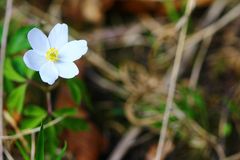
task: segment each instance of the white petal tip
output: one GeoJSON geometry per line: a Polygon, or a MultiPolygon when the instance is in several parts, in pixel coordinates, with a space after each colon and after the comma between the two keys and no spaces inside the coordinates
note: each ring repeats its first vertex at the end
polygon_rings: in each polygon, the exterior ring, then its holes
{"type": "Polygon", "coordinates": [[[87,41],[85,40],[79,40],[78,39],[79,43],[80,41],[83,46],[87,46],[87,41]]]}
{"type": "MultiPolygon", "coordinates": [[[[78,40],[78,42],[82,43],[80,45],[82,46],[81,49],[82,54],[80,55],[82,56],[86,54],[88,50],[87,41],[85,40],[78,40]]],[[[79,58],[81,58],[80,56],[79,58]]]]}
{"type": "Polygon", "coordinates": [[[55,81],[53,82],[46,82],[47,84],[52,85],[56,82],[55,81]]]}
{"type": "Polygon", "coordinates": [[[53,85],[54,84],[56,80],[52,81],[48,80],[47,81],[41,78],[43,82],[49,84],[49,85],[53,85]]]}
{"type": "Polygon", "coordinates": [[[54,65],[54,63],[50,62],[49,62],[45,64],[40,68],[39,74],[40,72],[40,78],[41,78],[43,82],[48,83],[50,85],[52,85],[58,78],[58,72],[54,65]]]}

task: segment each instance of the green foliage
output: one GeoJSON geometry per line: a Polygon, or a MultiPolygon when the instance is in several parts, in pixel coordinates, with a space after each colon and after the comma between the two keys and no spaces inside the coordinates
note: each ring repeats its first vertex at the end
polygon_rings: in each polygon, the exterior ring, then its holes
{"type": "Polygon", "coordinates": [[[6,78],[4,78],[4,91],[8,94],[13,90],[15,86],[14,87],[14,83],[10,80],[6,78]]]}
{"type": "Polygon", "coordinates": [[[19,142],[20,141],[16,141],[16,145],[18,149],[24,160],[30,160],[30,159],[27,153],[24,149],[19,142]]]}
{"type": "Polygon", "coordinates": [[[36,150],[36,160],[44,160],[44,133],[43,124],[41,124],[41,128],[39,133],[38,138],[36,150]]]}
{"type": "Polygon", "coordinates": [[[72,97],[77,104],[80,104],[81,100],[82,101],[88,106],[92,106],[90,99],[88,95],[88,93],[85,85],[84,82],[76,78],[74,78],[69,80],[68,79],[67,84],[70,90],[72,97]]]}
{"type": "Polygon", "coordinates": [[[43,118],[41,117],[34,117],[32,118],[26,118],[22,120],[20,125],[21,129],[24,129],[33,128],[40,124],[42,122],[43,118]]]}
{"type": "Polygon", "coordinates": [[[82,119],[73,117],[67,117],[69,118],[65,118],[61,123],[61,125],[65,128],[75,131],[84,131],[88,129],[88,125],[86,121],[82,119]]]}
{"type": "Polygon", "coordinates": [[[11,91],[10,94],[7,99],[7,104],[8,110],[12,113],[14,112],[21,113],[22,111],[23,106],[24,102],[25,94],[27,85],[25,84],[23,84],[19,86],[11,91]]]}
{"type": "Polygon", "coordinates": [[[63,157],[66,151],[67,147],[67,143],[65,141],[64,146],[61,151],[59,155],[57,156],[56,160],[62,160],[63,157]]]}
{"type": "Polygon", "coordinates": [[[17,82],[24,82],[25,80],[25,78],[18,73],[17,72],[14,68],[10,59],[8,58],[5,59],[4,68],[4,75],[7,79],[17,82]]]}
{"type": "Polygon", "coordinates": [[[8,44],[7,51],[7,52],[9,55],[13,55],[19,52],[30,48],[30,46],[27,39],[27,33],[34,27],[32,26],[24,26],[26,27],[22,27],[18,29],[12,37],[11,36],[8,44]]]}
{"type": "MultiPolygon", "coordinates": [[[[57,129],[55,129],[59,126],[53,126],[46,128],[44,131],[44,138],[45,136],[47,140],[48,139],[45,143],[44,145],[47,150],[45,151],[45,155],[48,154],[51,158],[49,159],[55,159],[53,160],[57,159],[61,160],[65,153],[67,146],[67,144],[65,143],[63,148],[59,154],[57,152],[58,147],[59,143],[58,133],[59,135],[59,133],[57,129]]],[[[50,118],[49,119],[50,121],[50,118]]]]}
{"type": "Polygon", "coordinates": [[[175,1],[169,0],[165,0],[164,3],[164,5],[166,9],[167,15],[170,20],[174,22],[177,22],[179,20],[180,16],[176,9],[176,7],[174,3],[175,3],[175,1]]]}
{"type": "MultiPolygon", "coordinates": [[[[58,147],[59,143],[59,139],[58,137],[59,131],[58,133],[56,127],[58,126],[52,126],[50,127],[45,129],[45,135],[46,139],[48,139],[45,143],[45,147],[47,148],[47,152],[49,153],[51,157],[54,157],[51,159],[55,159],[56,155],[56,151],[58,147]]],[[[49,119],[50,121],[50,118],[49,119]]]]}
{"type": "MultiPolygon", "coordinates": [[[[162,127],[162,121],[158,121],[160,122],[156,122],[152,124],[152,128],[153,127],[157,129],[161,129],[162,127]]],[[[173,123],[171,124],[176,123],[177,119],[178,120],[176,116],[172,115],[169,117],[169,123],[173,123]]],[[[176,128],[175,127],[175,129],[176,129],[176,128]]]]}
{"type": "Polygon", "coordinates": [[[39,125],[47,116],[47,112],[43,109],[41,107],[34,105],[32,105],[27,107],[23,110],[23,114],[25,117],[21,122],[21,129],[33,128],[39,125]]]}
{"type": "MultiPolygon", "coordinates": [[[[16,56],[17,53],[24,51],[30,48],[30,46],[27,39],[27,33],[34,27],[32,26],[26,26],[19,28],[16,32],[9,37],[9,41],[7,47],[7,56],[5,60],[4,67],[4,76],[8,79],[15,82],[25,82],[26,80],[26,78],[30,78],[33,76],[34,72],[26,67],[25,63],[24,65],[22,54],[21,56],[16,56]]],[[[1,32],[1,27],[0,29],[0,34],[1,32]]]]}
{"type": "Polygon", "coordinates": [[[232,115],[234,119],[240,120],[240,108],[238,104],[235,104],[237,103],[232,100],[231,100],[227,102],[227,107],[232,115]]]}
{"type": "Polygon", "coordinates": [[[123,117],[124,115],[124,111],[122,107],[114,107],[116,108],[112,108],[111,111],[111,115],[113,115],[115,117],[123,117]]]}
{"type": "Polygon", "coordinates": [[[81,89],[77,80],[75,79],[71,79],[73,80],[68,80],[67,83],[69,88],[71,92],[72,97],[77,104],[80,104],[82,96],[81,89]]]}
{"type": "Polygon", "coordinates": [[[197,121],[203,126],[206,128],[207,128],[207,112],[205,103],[203,98],[199,92],[198,90],[192,90],[188,88],[182,88],[178,91],[180,92],[179,97],[176,101],[178,106],[188,117],[197,121]]]}
{"type": "Polygon", "coordinates": [[[141,112],[145,113],[154,114],[162,114],[164,113],[166,104],[164,102],[160,101],[159,103],[160,104],[156,106],[145,102],[140,102],[138,105],[138,110],[141,114],[141,112]]]}
{"type": "Polygon", "coordinates": [[[33,74],[36,72],[28,68],[25,64],[23,60],[23,57],[21,56],[17,56],[12,59],[12,64],[18,74],[19,73],[21,76],[31,79],[33,75],[33,74]]]}
{"type": "Polygon", "coordinates": [[[53,112],[53,116],[56,117],[68,116],[65,119],[60,122],[60,126],[62,128],[60,129],[65,128],[75,131],[83,131],[88,129],[88,125],[86,121],[80,118],[74,117],[77,113],[77,109],[75,108],[66,107],[64,108],[58,109],[53,112]]]}
{"type": "Polygon", "coordinates": [[[225,123],[222,129],[222,133],[224,137],[225,135],[225,137],[230,135],[232,131],[232,125],[229,123],[225,123]]]}
{"type": "Polygon", "coordinates": [[[75,108],[65,107],[67,108],[62,108],[58,109],[53,112],[53,116],[57,117],[66,116],[72,116],[77,114],[77,109],[75,108]]]}
{"type": "Polygon", "coordinates": [[[29,105],[31,106],[26,107],[23,112],[23,115],[27,116],[40,117],[44,117],[48,114],[46,112],[42,107],[34,105],[29,105]]]}

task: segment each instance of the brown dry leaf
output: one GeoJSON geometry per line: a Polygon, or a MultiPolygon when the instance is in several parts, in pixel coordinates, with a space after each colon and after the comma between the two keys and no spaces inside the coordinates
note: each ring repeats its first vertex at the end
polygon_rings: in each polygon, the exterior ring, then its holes
{"type": "Polygon", "coordinates": [[[197,0],[196,2],[198,7],[202,7],[210,5],[214,0],[197,0]]]}
{"type": "Polygon", "coordinates": [[[62,15],[63,19],[70,22],[76,27],[77,27],[83,22],[89,22],[95,24],[99,24],[103,21],[105,12],[107,9],[111,7],[114,1],[115,0],[64,0],[62,7],[62,15]]]}
{"type": "Polygon", "coordinates": [[[67,131],[64,133],[65,138],[68,144],[68,149],[75,155],[77,160],[98,160],[100,155],[104,149],[105,148],[102,136],[96,128],[95,126],[90,124],[90,126],[89,131],[87,131],[79,133],[75,132],[67,131]]]}
{"type": "MultiPolygon", "coordinates": [[[[60,108],[64,106],[69,106],[78,108],[78,113],[77,117],[80,117],[88,121],[89,129],[86,131],[77,132],[69,130],[65,130],[62,136],[67,142],[68,146],[68,150],[78,159],[76,160],[97,160],[102,151],[106,148],[106,141],[103,136],[93,123],[88,120],[88,115],[86,111],[81,107],[75,104],[75,103],[72,98],[71,94],[67,86],[65,84],[60,86],[60,88],[57,93],[55,106],[56,108],[60,108]]],[[[83,66],[83,63],[80,61],[77,62],[78,67],[83,66]]],[[[83,69],[80,70],[83,71],[83,69]]]]}
{"type": "MultiPolygon", "coordinates": [[[[99,156],[105,148],[106,144],[105,140],[103,136],[93,123],[89,122],[88,121],[89,129],[86,131],[77,132],[69,130],[65,130],[62,137],[67,141],[69,151],[75,156],[77,157],[77,160],[97,160],[99,156]]],[[[63,106],[73,106],[79,108],[78,118],[79,117],[84,118],[86,119],[88,115],[87,114],[81,107],[75,105],[75,104],[72,99],[69,91],[67,87],[68,86],[62,85],[60,90],[58,91],[56,103],[56,107],[59,108],[63,106]]]]}

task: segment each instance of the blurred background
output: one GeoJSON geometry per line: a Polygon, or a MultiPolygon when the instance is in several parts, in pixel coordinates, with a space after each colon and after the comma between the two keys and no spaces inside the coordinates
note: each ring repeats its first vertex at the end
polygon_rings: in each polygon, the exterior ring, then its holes
{"type": "MultiPolygon", "coordinates": [[[[4,111],[3,115],[4,123],[4,135],[14,135],[39,126],[42,122],[51,126],[44,130],[45,140],[45,159],[56,159],[56,155],[60,154],[65,142],[67,147],[62,159],[71,160],[153,160],[156,153],[160,130],[162,126],[162,119],[165,109],[171,73],[177,48],[179,44],[179,35],[186,22],[186,16],[184,16],[187,0],[23,0],[14,0],[6,50],[6,55],[4,67],[4,111]],[[38,27],[47,34],[56,23],[66,23],[69,27],[70,39],[85,39],[88,43],[89,51],[85,56],[76,62],[81,73],[75,78],[68,80],[59,79],[50,90],[53,113],[48,115],[46,107],[46,94],[48,86],[41,81],[38,73],[29,70],[23,62],[22,57],[30,47],[26,35],[34,27],[38,27]],[[68,116],[58,123],[51,125],[54,121],[64,115],[68,116]]],[[[240,160],[240,86],[240,0],[195,0],[196,4],[189,19],[182,59],[179,71],[174,100],[161,160],[240,160]]],[[[9,154],[15,159],[30,160],[32,146],[40,135],[31,133],[27,135],[4,140],[4,146],[9,154]]],[[[2,35],[3,25],[6,8],[6,0],[0,0],[0,38],[2,35]]]]}

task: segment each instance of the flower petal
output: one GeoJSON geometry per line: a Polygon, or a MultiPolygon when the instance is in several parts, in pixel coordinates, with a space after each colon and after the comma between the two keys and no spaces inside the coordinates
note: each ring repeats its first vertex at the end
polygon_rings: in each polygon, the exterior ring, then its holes
{"type": "Polygon", "coordinates": [[[87,52],[88,48],[87,46],[87,42],[84,40],[75,40],[70,42],[69,42],[62,47],[59,51],[59,59],[62,61],[66,62],[70,62],[74,61],[78,59],[87,52]]]}
{"type": "Polygon", "coordinates": [[[32,50],[30,50],[26,52],[23,58],[24,62],[25,62],[26,66],[33,70],[38,71],[39,71],[39,70],[43,64],[44,65],[47,62],[45,57],[40,54],[36,51],[32,50]]]}
{"type": "Polygon", "coordinates": [[[55,48],[58,49],[62,46],[68,42],[68,26],[65,24],[59,24],[59,23],[54,26],[54,27],[50,32],[49,37],[48,35],[49,41],[51,48],[55,48]]]}
{"type": "Polygon", "coordinates": [[[40,30],[36,28],[33,28],[33,29],[29,31],[28,36],[28,40],[31,46],[34,50],[38,50],[43,52],[41,53],[44,53],[50,48],[48,39],[46,35],[40,30]]]}
{"type": "Polygon", "coordinates": [[[56,63],[56,67],[58,71],[60,77],[70,79],[68,78],[72,78],[76,76],[77,74],[78,76],[79,71],[78,67],[72,62],[60,62],[60,61],[56,63]]]}
{"type": "Polygon", "coordinates": [[[48,83],[50,85],[51,85],[55,82],[58,77],[58,72],[53,62],[48,62],[44,64],[40,69],[39,74],[40,72],[40,76],[42,80],[42,81],[48,83]]]}

